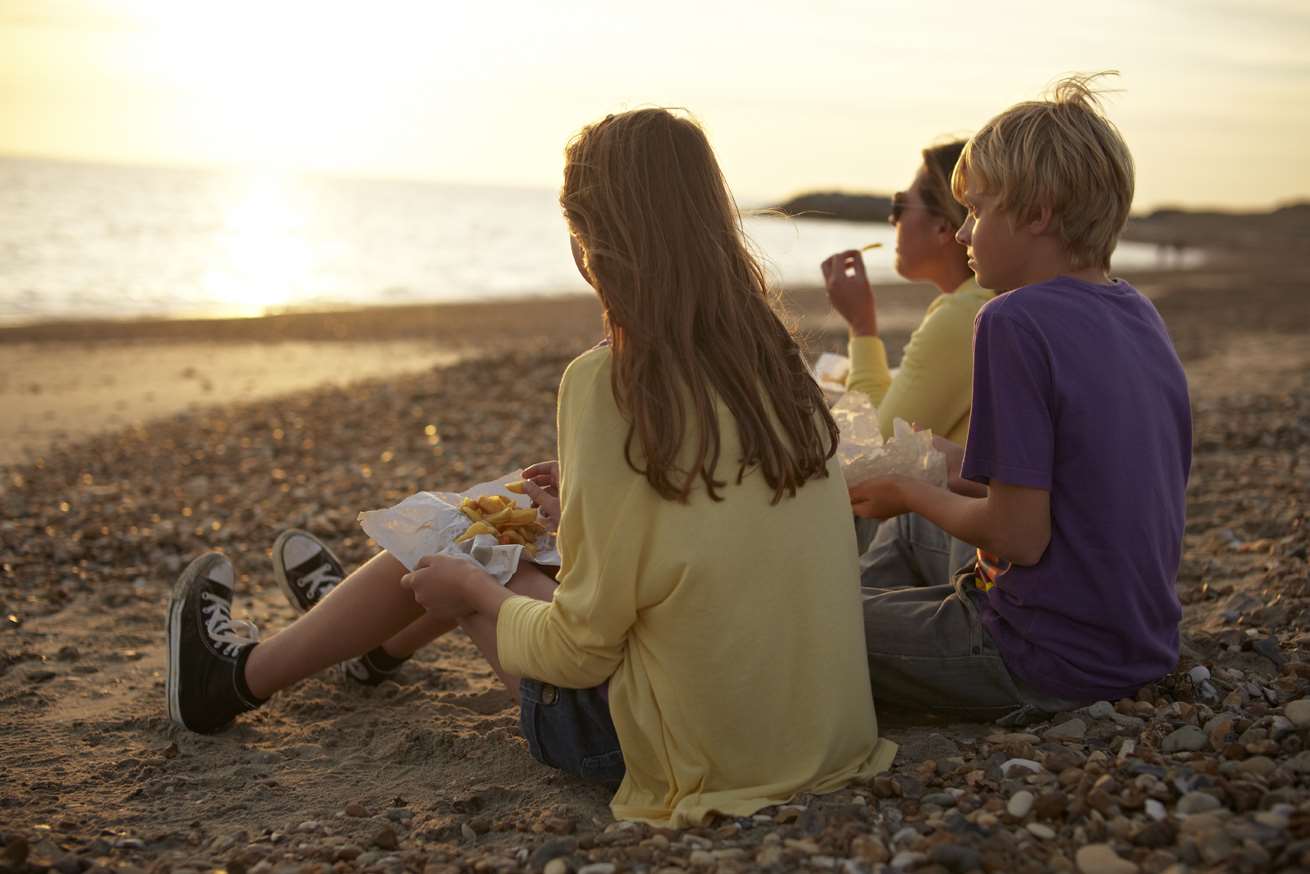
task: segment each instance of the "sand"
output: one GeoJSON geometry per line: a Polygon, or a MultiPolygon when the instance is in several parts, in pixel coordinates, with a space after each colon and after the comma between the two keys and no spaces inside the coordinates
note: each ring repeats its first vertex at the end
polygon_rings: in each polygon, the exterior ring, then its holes
{"type": "MultiPolygon", "coordinates": [[[[163,618],[170,585],[185,561],[206,548],[224,549],[242,573],[236,614],[275,629],[294,617],[272,580],[267,550],[279,528],[298,524],[322,536],[353,566],[373,553],[354,516],[421,488],[460,488],[552,454],[554,390],[565,362],[592,342],[599,328],[590,301],[536,303],[535,318],[433,308],[396,321],[387,314],[311,316],[216,326],[204,323],[62,326],[0,334],[0,360],[32,369],[9,369],[3,397],[49,398],[68,440],[52,443],[29,423],[27,460],[0,467],[0,837],[7,845],[0,866],[26,860],[63,869],[280,871],[343,870],[477,871],[540,870],[554,856],[570,871],[591,863],[629,870],[827,869],[875,870],[893,858],[931,870],[1071,871],[1076,851],[1089,843],[1151,872],[1177,862],[1226,870],[1283,870],[1310,862],[1310,721],[1298,726],[1310,689],[1307,475],[1310,458],[1310,272],[1300,265],[1232,262],[1201,273],[1146,278],[1184,359],[1194,396],[1196,451],[1180,589],[1187,651],[1180,670],[1106,713],[1073,713],[1021,730],[883,712],[885,732],[904,746],[893,772],[868,784],[680,835],[612,824],[603,791],[534,764],[517,732],[517,710],[462,634],[451,634],[419,653],[392,684],[364,690],[329,674],[303,683],[216,737],[192,736],[169,723],[163,701],[163,618]],[[286,384],[291,393],[253,395],[285,359],[324,379],[286,384]],[[1209,667],[1217,695],[1207,699],[1184,675],[1196,663],[1209,667]],[[1032,813],[1005,812],[1020,789],[1036,797],[1032,813]],[[1037,774],[1001,770],[1014,756],[1038,763],[1037,774]],[[63,377],[32,362],[66,359],[63,377]],[[88,405],[76,415],[57,396],[88,405]]],[[[842,337],[813,291],[792,296],[812,353],[842,348],[842,337]]],[[[887,308],[921,311],[929,292],[886,292],[887,308]]]]}

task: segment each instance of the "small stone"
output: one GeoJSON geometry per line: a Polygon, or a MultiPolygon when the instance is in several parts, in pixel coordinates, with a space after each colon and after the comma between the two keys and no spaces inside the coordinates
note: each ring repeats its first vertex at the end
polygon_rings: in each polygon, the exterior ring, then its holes
{"type": "Polygon", "coordinates": [[[1285,763],[1285,766],[1294,772],[1299,773],[1306,773],[1310,772],[1310,750],[1300,752],[1285,763]]]}
{"type": "Polygon", "coordinates": [[[1014,776],[1016,773],[1020,775],[1024,773],[1040,773],[1043,767],[1035,761],[1029,759],[1019,758],[1012,758],[1007,760],[1000,765],[1000,770],[1003,776],[1008,777],[1014,776]]]}
{"type": "Polygon", "coordinates": [[[1116,713],[1112,704],[1107,701],[1098,701],[1086,708],[1086,713],[1090,718],[1099,720],[1104,719],[1112,719],[1116,713]]]}
{"type": "Polygon", "coordinates": [[[953,844],[939,844],[930,850],[928,856],[929,861],[946,868],[950,871],[960,874],[982,867],[981,856],[978,850],[968,846],[953,844]]]}
{"type": "Polygon", "coordinates": [[[1062,791],[1055,790],[1044,793],[1037,798],[1033,807],[1038,818],[1053,820],[1063,818],[1069,803],[1068,796],[1062,791]]]}
{"type": "Polygon", "coordinates": [[[1083,846],[1077,850],[1075,860],[1079,871],[1083,874],[1136,874],[1138,867],[1133,863],[1118,856],[1110,845],[1102,843],[1083,846]]]}
{"type": "Polygon", "coordinates": [[[922,804],[930,804],[945,808],[951,808],[955,806],[956,801],[955,797],[948,793],[942,792],[925,794],[920,800],[922,804]]]}
{"type": "Polygon", "coordinates": [[[1034,802],[1034,795],[1030,792],[1026,790],[1021,790],[1013,794],[1007,804],[1007,812],[1017,819],[1024,819],[1032,809],[1034,802]]]}
{"type": "Polygon", "coordinates": [[[1188,815],[1208,812],[1222,807],[1222,803],[1212,795],[1204,792],[1195,791],[1184,794],[1179,800],[1175,809],[1179,814],[1188,815]]]}
{"type": "Polygon", "coordinates": [[[373,845],[385,850],[396,850],[399,845],[397,836],[394,830],[391,826],[387,825],[381,828],[375,835],[372,842],[373,845]]]}
{"type": "Polygon", "coordinates": [[[1050,840],[1055,838],[1056,832],[1050,827],[1042,823],[1036,822],[1032,822],[1027,824],[1026,828],[1029,833],[1042,840],[1050,840]]]}
{"type": "Polygon", "coordinates": [[[1069,740],[1080,740],[1086,735],[1086,725],[1081,719],[1073,718],[1050,728],[1043,733],[1043,737],[1048,740],[1064,741],[1069,740]]]}
{"type": "Polygon", "coordinates": [[[1273,760],[1265,756],[1255,756],[1245,759],[1237,763],[1237,769],[1241,771],[1263,777],[1267,776],[1274,771],[1277,766],[1273,760]]]}
{"type": "Polygon", "coordinates": [[[1163,803],[1156,799],[1153,798],[1145,800],[1144,807],[1146,815],[1153,820],[1158,821],[1164,821],[1167,817],[1167,811],[1163,803]]]}
{"type": "Polygon", "coordinates": [[[535,870],[546,866],[549,862],[571,854],[577,850],[577,840],[573,838],[557,838],[546,841],[531,853],[528,860],[529,867],[535,870]]]}
{"type": "Polygon", "coordinates": [[[347,804],[344,809],[344,813],[350,817],[362,818],[370,816],[367,810],[363,805],[356,801],[352,801],[347,804]]]}
{"type": "Polygon", "coordinates": [[[1161,750],[1166,753],[1171,753],[1181,751],[1198,751],[1206,747],[1208,739],[1205,733],[1201,728],[1191,725],[1186,725],[1176,730],[1165,737],[1161,743],[1161,750]]]}
{"type": "Polygon", "coordinates": [[[1268,659],[1281,669],[1289,660],[1282,652],[1276,637],[1268,637],[1253,641],[1251,646],[1254,651],[1268,659]]]}
{"type": "Polygon", "coordinates": [[[577,874],[613,874],[617,869],[616,863],[598,862],[586,865],[578,869],[577,874]]]}
{"type": "Polygon", "coordinates": [[[477,840],[477,834],[470,824],[465,822],[461,823],[460,830],[462,837],[471,844],[477,840]]]}
{"type": "Polygon", "coordinates": [[[694,867],[708,867],[716,865],[716,859],[709,851],[697,849],[693,851],[689,857],[690,864],[694,867]]]}
{"type": "Polygon", "coordinates": [[[887,862],[890,857],[890,853],[884,844],[874,836],[868,835],[859,835],[851,841],[850,852],[856,858],[876,865],[887,862]]]}
{"type": "Polygon", "coordinates": [[[927,856],[923,853],[906,850],[898,853],[893,857],[890,864],[894,869],[901,870],[909,870],[917,867],[923,862],[927,860],[927,856]]]}
{"type": "Polygon", "coordinates": [[[1288,703],[1284,708],[1284,715],[1298,728],[1303,728],[1310,727],[1310,699],[1300,699],[1288,703]]]}
{"type": "Polygon", "coordinates": [[[564,858],[553,858],[542,866],[542,874],[568,874],[569,870],[569,864],[564,858]]]}

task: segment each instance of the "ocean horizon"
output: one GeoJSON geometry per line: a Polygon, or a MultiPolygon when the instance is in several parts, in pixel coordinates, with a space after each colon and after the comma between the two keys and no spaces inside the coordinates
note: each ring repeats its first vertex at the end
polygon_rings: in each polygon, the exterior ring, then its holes
{"type": "MultiPolygon", "coordinates": [[[[0,322],[11,324],[52,320],[116,318],[246,317],[281,311],[424,303],[509,300],[527,297],[592,293],[575,271],[555,190],[210,169],[101,164],[0,156],[0,322]]],[[[773,283],[784,288],[819,285],[819,261],[835,252],[880,241],[884,247],[865,255],[869,274],[874,282],[894,282],[894,230],[885,223],[854,223],[750,214],[766,204],[743,202],[744,226],[773,283]]],[[[1115,257],[1116,271],[1156,267],[1156,246],[1121,242],[1115,257]]]]}

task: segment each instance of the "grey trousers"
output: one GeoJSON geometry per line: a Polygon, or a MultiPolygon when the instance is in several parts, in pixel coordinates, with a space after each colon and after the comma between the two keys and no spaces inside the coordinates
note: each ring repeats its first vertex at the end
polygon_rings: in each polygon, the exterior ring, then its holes
{"type": "Polygon", "coordinates": [[[1088,704],[1044,696],[1010,673],[984,625],[971,591],[974,549],[916,514],[906,514],[878,524],[857,519],[857,540],[863,548],[860,565],[867,652],[874,698],[879,704],[937,713],[949,717],[996,720],[1017,725],[1043,718],[1047,714],[1088,704]]]}

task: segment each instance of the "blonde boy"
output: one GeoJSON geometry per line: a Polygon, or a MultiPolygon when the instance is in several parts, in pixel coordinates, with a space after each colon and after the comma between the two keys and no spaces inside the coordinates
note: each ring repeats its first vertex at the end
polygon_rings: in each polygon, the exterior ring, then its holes
{"type": "MultiPolygon", "coordinates": [[[[1027,705],[1050,711],[1128,695],[1171,670],[1177,661],[1180,608],[1174,589],[1184,523],[1184,496],[1190,463],[1190,408],[1183,370],[1156,309],[1128,283],[1108,276],[1111,255],[1132,203],[1134,171],[1130,154],[1116,128],[1104,117],[1086,76],[1061,81],[1049,100],[1018,104],[991,120],[966,145],[952,179],[953,193],[969,210],[956,238],[967,247],[980,284],[1000,294],[982,308],[975,324],[973,416],[964,453],[954,446],[950,490],[895,477],[861,483],[850,491],[857,514],[941,531],[979,547],[976,558],[944,586],[864,576],[866,637],[878,701],[997,715],[1027,705]]],[[[932,550],[933,538],[907,530],[902,537],[914,549],[932,550]]]]}

